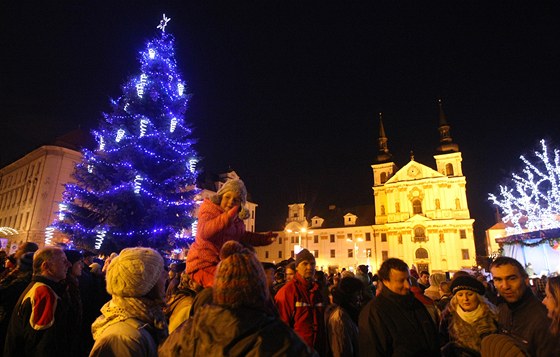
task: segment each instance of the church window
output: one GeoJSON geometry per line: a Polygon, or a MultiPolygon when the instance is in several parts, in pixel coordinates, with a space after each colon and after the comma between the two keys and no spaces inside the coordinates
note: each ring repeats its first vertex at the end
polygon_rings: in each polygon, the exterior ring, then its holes
{"type": "Polygon", "coordinates": [[[335,242],[335,235],[334,234],[330,234],[330,242],[333,243],[335,242]]]}
{"type": "Polygon", "coordinates": [[[462,255],[462,259],[464,260],[468,260],[470,259],[469,250],[467,249],[461,249],[462,255]]]}
{"type": "Polygon", "coordinates": [[[381,242],[387,242],[387,234],[385,233],[381,233],[381,242]]]}
{"type": "Polygon", "coordinates": [[[387,174],[386,172],[382,172],[380,175],[380,183],[383,184],[387,181],[387,174]]]}
{"type": "Polygon", "coordinates": [[[402,234],[399,234],[398,237],[398,244],[403,244],[402,234]]]}
{"type": "Polygon", "coordinates": [[[439,242],[441,243],[445,243],[444,233],[443,232],[439,232],[439,242]]]}
{"type": "Polygon", "coordinates": [[[268,259],[269,257],[269,251],[265,251],[265,259],[268,259]]]}
{"type": "Polygon", "coordinates": [[[456,198],[455,201],[456,209],[459,210],[461,209],[461,203],[459,198],[456,198]]]}
{"type": "Polygon", "coordinates": [[[388,251],[384,250],[382,252],[382,261],[386,261],[388,258],[388,251]]]}
{"type": "Polygon", "coordinates": [[[440,209],[440,201],[439,199],[435,199],[435,203],[436,209],[440,209]]]}
{"type": "Polygon", "coordinates": [[[426,240],[425,231],[423,227],[419,226],[414,229],[414,240],[417,241],[424,241],[426,240]]]}
{"type": "Polygon", "coordinates": [[[423,248],[420,248],[416,250],[415,255],[416,259],[428,259],[428,254],[427,250],[423,248]]]}
{"type": "Polygon", "coordinates": [[[451,163],[447,163],[449,164],[446,164],[445,169],[446,167],[446,175],[448,176],[452,176],[454,175],[454,171],[453,166],[451,163]]]}
{"type": "Polygon", "coordinates": [[[351,249],[348,249],[348,258],[352,258],[353,256],[353,251],[355,250],[351,249]]]}
{"type": "Polygon", "coordinates": [[[333,249],[331,249],[330,252],[330,256],[331,258],[335,258],[336,256],[335,250],[333,249]]]}
{"type": "Polygon", "coordinates": [[[314,243],[318,243],[319,241],[319,236],[318,235],[314,235],[314,243]]]}
{"type": "Polygon", "coordinates": [[[400,211],[400,204],[401,203],[397,202],[395,204],[395,209],[396,213],[399,213],[400,211]]]}
{"type": "Polygon", "coordinates": [[[460,235],[460,239],[465,239],[467,238],[466,231],[465,229],[460,229],[462,230],[459,230],[460,235]]]}
{"type": "Polygon", "coordinates": [[[419,199],[415,199],[412,201],[413,209],[413,214],[422,214],[422,204],[420,200],[419,199]]]}
{"type": "Polygon", "coordinates": [[[380,211],[381,211],[380,213],[381,215],[385,215],[386,214],[385,210],[385,206],[383,205],[380,206],[380,211]]]}
{"type": "Polygon", "coordinates": [[[370,232],[366,232],[365,235],[365,240],[367,241],[371,241],[371,234],[370,232]]]}
{"type": "Polygon", "coordinates": [[[278,258],[280,258],[281,260],[282,256],[282,251],[278,251],[278,258]]]}
{"type": "Polygon", "coordinates": [[[314,256],[315,258],[319,258],[319,251],[318,250],[314,250],[314,256]]]}

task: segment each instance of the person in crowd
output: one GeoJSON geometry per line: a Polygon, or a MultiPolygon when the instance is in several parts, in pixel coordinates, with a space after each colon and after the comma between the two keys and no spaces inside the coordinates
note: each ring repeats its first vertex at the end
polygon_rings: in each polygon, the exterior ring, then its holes
{"type": "Polygon", "coordinates": [[[171,296],[175,294],[180,283],[182,274],[186,269],[186,262],[180,262],[170,265],[168,275],[169,279],[167,284],[165,297],[167,301],[171,296]]]}
{"type": "Polygon", "coordinates": [[[13,272],[14,276],[11,279],[0,282],[0,356],[3,356],[3,348],[9,323],[10,321],[13,309],[22,293],[32,280],[33,270],[33,252],[28,252],[21,256],[18,262],[18,269],[13,272]]]}
{"type": "Polygon", "coordinates": [[[270,245],[278,234],[270,232],[262,234],[246,231],[243,220],[249,218],[249,211],[245,208],[247,193],[243,180],[235,179],[230,179],[219,190],[216,195],[204,200],[199,209],[198,216],[198,226],[194,244],[190,248],[187,257],[187,273],[191,275],[191,278],[204,287],[212,286],[215,272],[219,260],[219,253],[224,243],[230,240],[238,241],[255,246],[270,245]]]}
{"type": "Polygon", "coordinates": [[[374,290],[375,289],[372,284],[372,282],[368,274],[370,268],[366,265],[359,265],[356,271],[355,277],[359,279],[362,282],[363,286],[363,294],[364,298],[367,302],[372,299],[375,295],[374,290]]]}
{"type": "Polygon", "coordinates": [[[168,326],[169,333],[171,333],[182,323],[189,318],[192,305],[195,297],[202,287],[193,280],[190,277],[184,270],[181,274],[181,279],[177,288],[173,293],[166,301],[166,305],[164,312],[169,321],[168,326]]]}
{"type": "Polygon", "coordinates": [[[258,260],[254,252],[235,241],[229,241],[224,244],[220,252],[221,260],[217,267],[215,278],[212,288],[212,303],[202,306],[191,319],[187,320],[174,331],[159,348],[159,357],[194,356],[318,356],[303,341],[270,310],[270,297],[262,265],[258,260]]]}
{"type": "Polygon", "coordinates": [[[276,304],[281,318],[287,325],[294,329],[297,334],[311,347],[315,349],[321,356],[325,356],[326,342],[325,338],[324,301],[320,287],[314,280],[316,265],[315,256],[306,249],[302,249],[296,256],[295,265],[296,269],[296,273],[293,279],[287,283],[283,288],[279,290],[275,297],[276,304]]]}
{"type": "Polygon", "coordinates": [[[437,307],[440,312],[440,313],[444,311],[453,296],[451,290],[451,283],[447,281],[444,281],[439,284],[439,290],[440,296],[441,296],[439,300],[435,302],[437,307]]]}
{"type": "Polygon", "coordinates": [[[429,286],[428,288],[424,290],[424,294],[435,302],[439,301],[441,299],[441,295],[439,291],[440,283],[446,281],[446,275],[443,273],[434,273],[429,276],[429,286]]]}
{"type": "Polygon", "coordinates": [[[382,286],[378,295],[361,310],[359,318],[359,351],[361,357],[378,356],[440,356],[440,348],[437,328],[428,312],[422,303],[416,299],[410,291],[410,276],[408,265],[402,260],[395,258],[389,258],[382,263],[378,273],[382,286]]]}
{"type": "Polygon", "coordinates": [[[4,265],[7,258],[7,254],[6,251],[2,250],[0,250],[0,278],[5,269],[5,265],[4,265]]]}
{"type": "Polygon", "coordinates": [[[286,282],[285,278],[285,274],[283,270],[278,269],[275,273],[274,276],[273,289],[273,298],[279,290],[284,286],[286,282]]]}
{"type": "Polygon", "coordinates": [[[275,280],[276,265],[272,263],[268,262],[263,262],[261,263],[265,272],[266,281],[272,297],[273,296],[275,295],[274,292],[273,288],[275,280]]]}
{"type": "Polygon", "coordinates": [[[290,282],[295,276],[296,272],[295,261],[288,264],[285,269],[285,279],[286,283],[290,282]]]}
{"type": "Polygon", "coordinates": [[[321,296],[323,297],[323,304],[326,308],[330,303],[330,299],[329,284],[327,278],[327,277],[323,271],[316,271],[315,274],[314,278],[315,282],[319,285],[319,288],[321,292],[321,296]]]}
{"type": "Polygon", "coordinates": [[[40,247],[36,244],[38,243],[30,242],[25,242],[19,246],[14,254],[16,259],[18,259],[24,254],[30,252],[36,252],[39,248],[40,247]]]}
{"type": "Polygon", "coordinates": [[[0,282],[6,285],[10,283],[11,279],[14,279],[18,274],[19,265],[20,259],[24,254],[37,251],[39,246],[33,242],[25,242],[19,246],[14,254],[8,256],[7,261],[7,268],[4,273],[0,278],[0,282]]]}
{"type": "Polygon", "coordinates": [[[453,280],[451,284],[451,289],[453,296],[447,307],[444,311],[439,329],[443,356],[480,356],[481,346],[481,342],[483,338],[498,331],[497,324],[497,309],[484,296],[485,290],[483,284],[473,277],[469,276],[462,276],[453,280]]]}
{"type": "Polygon", "coordinates": [[[430,282],[429,281],[430,275],[428,271],[423,270],[423,271],[420,272],[419,277],[417,280],[419,286],[422,291],[422,294],[430,286],[430,282]]]}
{"type": "Polygon", "coordinates": [[[490,302],[494,305],[496,305],[498,297],[494,287],[492,283],[490,283],[485,275],[481,274],[475,276],[475,278],[483,284],[485,288],[485,292],[484,295],[487,299],[490,302]]]}
{"type": "Polygon", "coordinates": [[[70,321],[74,318],[69,313],[68,301],[64,299],[66,286],[61,283],[66,277],[70,265],[62,249],[55,247],[46,247],[36,251],[33,257],[33,279],[21,295],[16,304],[9,323],[4,349],[4,356],[48,356],[59,357],[73,355],[63,341],[67,341],[70,327],[70,321]]]}
{"type": "Polygon", "coordinates": [[[334,357],[355,357],[359,356],[358,349],[359,344],[358,339],[358,319],[361,307],[365,299],[363,292],[363,284],[359,279],[348,277],[342,279],[339,285],[331,290],[333,305],[329,306],[325,312],[328,347],[328,355],[334,357]]]}
{"type": "Polygon", "coordinates": [[[90,271],[93,275],[103,275],[102,268],[102,267],[99,263],[95,262],[94,262],[89,265],[90,271]]]}
{"type": "Polygon", "coordinates": [[[440,313],[436,306],[434,301],[425,295],[419,285],[418,280],[411,277],[410,282],[410,291],[414,296],[417,300],[421,302],[429,313],[436,327],[439,326],[440,320],[440,313]]]}
{"type": "Polygon", "coordinates": [[[548,277],[545,275],[543,275],[539,278],[537,278],[533,279],[533,287],[532,289],[536,297],[541,301],[543,300],[546,294],[546,288],[548,277]]]}
{"type": "Polygon", "coordinates": [[[166,273],[162,256],[156,251],[150,248],[137,247],[123,249],[119,255],[113,259],[107,270],[106,277],[107,284],[106,288],[112,299],[101,308],[101,314],[92,325],[92,331],[95,342],[89,357],[123,356],[128,357],[142,356],[147,357],[157,357],[157,346],[167,337],[167,324],[162,310],[164,303],[166,273]]]}
{"type": "Polygon", "coordinates": [[[76,356],[87,356],[92,346],[85,342],[90,335],[89,326],[84,326],[88,328],[84,330],[83,315],[83,303],[79,283],[79,279],[82,274],[83,266],[83,256],[81,252],[77,250],[64,250],[66,257],[70,264],[66,277],[62,282],[66,287],[66,296],[69,303],[69,309],[70,313],[73,317],[70,323],[68,334],[68,341],[67,348],[76,356]]]}
{"type": "Polygon", "coordinates": [[[547,310],[534,295],[529,287],[528,276],[522,265],[513,258],[503,256],[497,258],[491,263],[490,270],[493,276],[495,286],[500,296],[498,302],[498,319],[499,327],[503,333],[515,339],[521,348],[533,357],[560,356],[560,339],[552,335],[549,330],[551,321],[547,316],[547,310]]]}
{"type": "Polygon", "coordinates": [[[552,335],[557,337],[557,339],[560,334],[560,276],[556,276],[548,279],[545,291],[545,297],[542,302],[547,309],[547,316],[552,320],[550,326],[550,331],[552,335]]]}

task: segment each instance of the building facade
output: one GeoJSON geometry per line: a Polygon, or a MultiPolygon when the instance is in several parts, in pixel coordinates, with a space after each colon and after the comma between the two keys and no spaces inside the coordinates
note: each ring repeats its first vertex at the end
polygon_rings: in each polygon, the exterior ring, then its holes
{"type": "Polygon", "coordinates": [[[421,270],[432,272],[452,272],[477,265],[473,226],[474,220],[470,215],[466,194],[466,179],[462,171],[462,156],[457,144],[452,141],[449,124],[439,102],[439,124],[440,142],[435,155],[435,169],[415,161],[412,155],[409,162],[399,169],[392,159],[381,115],[378,141],[379,151],[372,166],[374,206],[373,221],[370,225],[361,225],[369,218],[350,209],[340,213],[337,227],[324,227],[321,214],[306,220],[303,203],[290,205],[284,231],[279,232],[279,240],[270,246],[257,248],[260,260],[277,262],[290,257],[301,248],[307,248],[315,253],[318,268],[325,270],[329,268],[343,268],[352,269],[361,264],[369,265],[371,271],[377,271],[383,261],[391,257],[399,258],[421,270]]]}
{"type": "Polygon", "coordinates": [[[30,241],[43,246],[45,239],[45,230],[54,220],[59,209],[58,204],[62,199],[65,184],[73,180],[71,176],[74,169],[75,164],[81,161],[81,152],[58,146],[42,146],[0,170],[0,226],[12,228],[12,234],[1,236],[3,246],[10,251],[22,243],[30,241]]]}

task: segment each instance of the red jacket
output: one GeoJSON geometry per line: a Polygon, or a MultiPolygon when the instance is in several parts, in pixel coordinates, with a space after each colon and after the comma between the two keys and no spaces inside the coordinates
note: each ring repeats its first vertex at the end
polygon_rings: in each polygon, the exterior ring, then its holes
{"type": "Polygon", "coordinates": [[[295,277],[281,288],[275,296],[275,300],[279,313],[281,319],[292,328],[308,345],[313,347],[321,356],[325,355],[326,347],[325,330],[325,326],[323,298],[318,284],[313,281],[311,289],[308,289],[308,282],[303,279],[300,274],[296,273],[295,277]]]}
{"type": "Polygon", "coordinates": [[[190,274],[202,269],[217,265],[220,261],[219,256],[220,251],[223,245],[226,241],[233,240],[256,246],[266,245],[270,244],[270,239],[264,235],[251,232],[246,232],[244,223],[236,216],[232,218],[220,207],[207,199],[201,204],[198,215],[198,224],[195,242],[189,250],[187,257],[186,271],[190,274]]]}

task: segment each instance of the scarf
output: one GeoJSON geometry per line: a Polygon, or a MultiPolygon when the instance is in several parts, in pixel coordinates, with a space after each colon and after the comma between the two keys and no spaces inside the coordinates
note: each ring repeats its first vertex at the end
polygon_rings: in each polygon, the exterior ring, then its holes
{"type": "Polygon", "coordinates": [[[481,318],[484,313],[484,309],[482,308],[482,304],[479,303],[476,309],[472,311],[464,311],[459,305],[456,311],[460,318],[471,325],[481,318]]]}
{"type": "Polygon", "coordinates": [[[132,318],[136,319],[147,324],[151,333],[157,344],[163,341],[167,336],[167,324],[162,309],[162,302],[145,298],[123,297],[113,296],[111,300],[104,305],[101,309],[102,315],[97,318],[92,325],[92,332],[94,340],[100,338],[105,329],[119,322],[132,318]]]}

